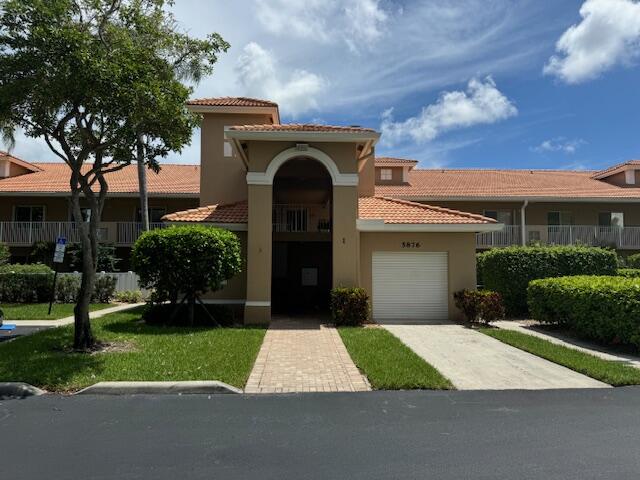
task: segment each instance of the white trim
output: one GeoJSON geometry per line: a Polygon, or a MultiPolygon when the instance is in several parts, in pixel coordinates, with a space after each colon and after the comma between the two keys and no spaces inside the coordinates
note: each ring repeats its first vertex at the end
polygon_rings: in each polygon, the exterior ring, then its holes
{"type": "Polygon", "coordinates": [[[238,224],[230,223],[224,223],[202,222],[176,221],[166,220],[162,222],[169,225],[192,225],[194,224],[214,227],[224,229],[231,231],[237,231],[241,232],[244,231],[248,231],[248,223],[236,223],[238,224]]]}
{"type": "Polygon", "coordinates": [[[281,152],[271,160],[265,172],[248,172],[246,177],[248,185],[272,185],[275,176],[280,167],[286,162],[294,158],[307,157],[316,160],[324,165],[332,179],[333,186],[358,186],[358,173],[341,173],[332,158],[321,150],[311,147],[302,152],[295,147],[291,147],[281,152]]]}
{"type": "Polygon", "coordinates": [[[298,143],[323,142],[359,142],[371,140],[375,143],[380,138],[380,133],[376,132],[348,132],[288,131],[258,131],[236,130],[231,130],[227,132],[227,136],[231,138],[252,141],[294,141],[298,143]]]}
{"type": "Polygon", "coordinates": [[[251,307],[271,307],[271,302],[269,301],[246,301],[244,306],[251,307]]]}
{"type": "Polygon", "coordinates": [[[225,305],[243,305],[247,302],[246,301],[245,299],[236,299],[238,300],[230,299],[202,299],[202,302],[206,304],[225,305]]]}
{"type": "Polygon", "coordinates": [[[626,197],[622,198],[608,197],[585,197],[581,198],[571,197],[513,197],[501,196],[497,197],[452,196],[433,197],[413,195],[394,194],[392,198],[416,202],[473,201],[510,202],[522,202],[527,199],[531,203],[545,203],[549,202],[560,203],[596,203],[600,202],[605,203],[640,203],[640,196],[635,198],[626,197]]]}
{"type": "Polygon", "coordinates": [[[357,219],[356,224],[357,230],[361,232],[448,232],[452,233],[475,232],[484,232],[499,231],[504,228],[504,224],[491,223],[487,224],[393,224],[386,224],[384,220],[370,219],[357,219]]]}

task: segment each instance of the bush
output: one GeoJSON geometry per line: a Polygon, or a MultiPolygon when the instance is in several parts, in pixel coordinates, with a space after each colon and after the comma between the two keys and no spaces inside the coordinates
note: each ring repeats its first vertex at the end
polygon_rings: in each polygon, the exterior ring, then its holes
{"type": "Polygon", "coordinates": [[[481,254],[479,263],[483,285],[487,289],[495,291],[501,294],[507,314],[511,316],[523,316],[528,313],[527,304],[527,288],[530,281],[536,279],[574,275],[615,275],[617,268],[617,257],[613,251],[596,247],[573,246],[537,247],[510,247],[490,250],[481,254]]]}
{"type": "Polygon", "coordinates": [[[191,326],[216,326],[216,322],[221,326],[230,326],[236,323],[236,318],[232,309],[227,306],[206,304],[206,313],[202,305],[197,304],[194,309],[194,320],[192,324],[184,312],[176,312],[176,306],[169,304],[146,305],[142,317],[145,323],[152,325],[191,326]],[[212,321],[211,316],[217,321],[212,321]]]}
{"type": "Polygon", "coordinates": [[[627,267],[634,269],[640,269],[640,253],[639,253],[628,256],[625,261],[627,267]]]}
{"type": "Polygon", "coordinates": [[[144,300],[144,296],[140,290],[128,290],[124,291],[116,292],[115,296],[115,300],[120,303],[131,303],[133,304],[142,302],[144,300]]]}
{"type": "Polygon", "coordinates": [[[617,276],[625,277],[630,278],[640,278],[640,268],[621,268],[623,269],[618,269],[617,274],[617,276]]]}
{"type": "MultiPolygon", "coordinates": [[[[99,243],[98,246],[96,263],[98,271],[105,271],[112,272],[117,271],[117,266],[121,259],[116,254],[116,247],[112,244],[99,243]]],[[[69,260],[69,266],[73,269],[82,270],[82,243],[71,243],[66,250],[69,260]]]]}
{"type": "Polygon", "coordinates": [[[158,301],[169,301],[175,304],[181,294],[185,297],[190,310],[189,316],[193,318],[196,298],[207,291],[216,291],[221,289],[224,283],[240,272],[242,263],[240,243],[236,235],[226,230],[202,226],[180,226],[146,232],[136,241],[132,251],[131,260],[133,270],[139,275],[141,287],[155,290],[154,298],[158,301]]]}
{"type": "Polygon", "coordinates": [[[56,284],[56,289],[55,298],[57,303],[75,303],[77,300],[81,282],[81,275],[59,275],[56,284]]]}
{"type": "Polygon", "coordinates": [[[354,288],[340,288],[331,289],[330,305],[333,322],[338,326],[358,326],[363,324],[369,319],[369,300],[367,292],[362,288],[352,287],[354,288]]]}
{"type": "Polygon", "coordinates": [[[39,264],[26,265],[15,264],[0,266],[0,301],[4,303],[41,303],[49,301],[51,296],[51,290],[53,279],[53,271],[45,265],[39,264]]]}
{"type": "Polygon", "coordinates": [[[98,274],[96,277],[91,301],[95,303],[110,303],[114,299],[116,291],[116,285],[117,281],[116,278],[107,274],[98,274]]]}
{"type": "Polygon", "coordinates": [[[10,258],[10,252],[8,246],[2,243],[0,243],[0,266],[4,265],[8,263],[10,258]]]}
{"type": "Polygon", "coordinates": [[[487,324],[492,321],[504,318],[505,312],[501,295],[496,292],[484,290],[464,290],[453,293],[456,307],[460,309],[470,323],[482,322],[487,324]]]}
{"type": "Polygon", "coordinates": [[[608,344],[630,344],[640,348],[640,279],[608,276],[576,276],[536,280],[531,282],[528,291],[529,307],[533,318],[542,322],[556,325],[570,330],[581,336],[608,344]]]}

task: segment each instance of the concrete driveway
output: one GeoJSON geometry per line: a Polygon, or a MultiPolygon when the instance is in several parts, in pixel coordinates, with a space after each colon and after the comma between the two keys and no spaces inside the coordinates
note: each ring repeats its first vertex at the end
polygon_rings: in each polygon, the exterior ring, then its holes
{"type": "Polygon", "coordinates": [[[571,388],[606,388],[608,385],[551,362],[508,345],[488,336],[457,324],[436,324],[406,325],[395,324],[383,326],[444,375],[460,390],[550,389],[571,388]]]}

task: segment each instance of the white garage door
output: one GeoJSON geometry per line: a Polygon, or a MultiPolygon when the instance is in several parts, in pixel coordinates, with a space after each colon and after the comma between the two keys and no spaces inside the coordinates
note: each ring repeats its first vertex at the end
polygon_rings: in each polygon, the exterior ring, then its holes
{"type": "Polygon", "coordinates": [[[373,319],[381,321],[400,321],[427,322],[437,320],[446,320],[448,316],[448,258],[446,252],[374,252],[372,260],[372,278],[373,286],[372,299],[373,319]]]}

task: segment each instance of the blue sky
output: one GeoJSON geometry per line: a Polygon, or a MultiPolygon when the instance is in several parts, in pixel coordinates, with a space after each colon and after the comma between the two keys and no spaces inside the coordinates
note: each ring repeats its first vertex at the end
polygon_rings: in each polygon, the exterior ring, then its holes
{"type": "MultiPolygon", "coordinates": [[[[384,132],[377,154],[418,159],[424,168],[561,168],[596,169],[640,156],[639,114],[640,110],[640,0],[426,0],[420,1],[362,0],[209,0],[205,5],[200,0],[176,0],[173,10],[181,26],[200,37],[211,31],[218,31],[233,46],[221,59],[214,74],[195,87],[194,97],[233,95],[254,96],[278,101],[284,122],[310,122],[369,126],[384,132]]],[[[42,143],[19,136],[14,152],[27,160],[53,160],[42,143]]],[[[190,147],[166,161],[199,164],[199,131],[190,147]]]]}

